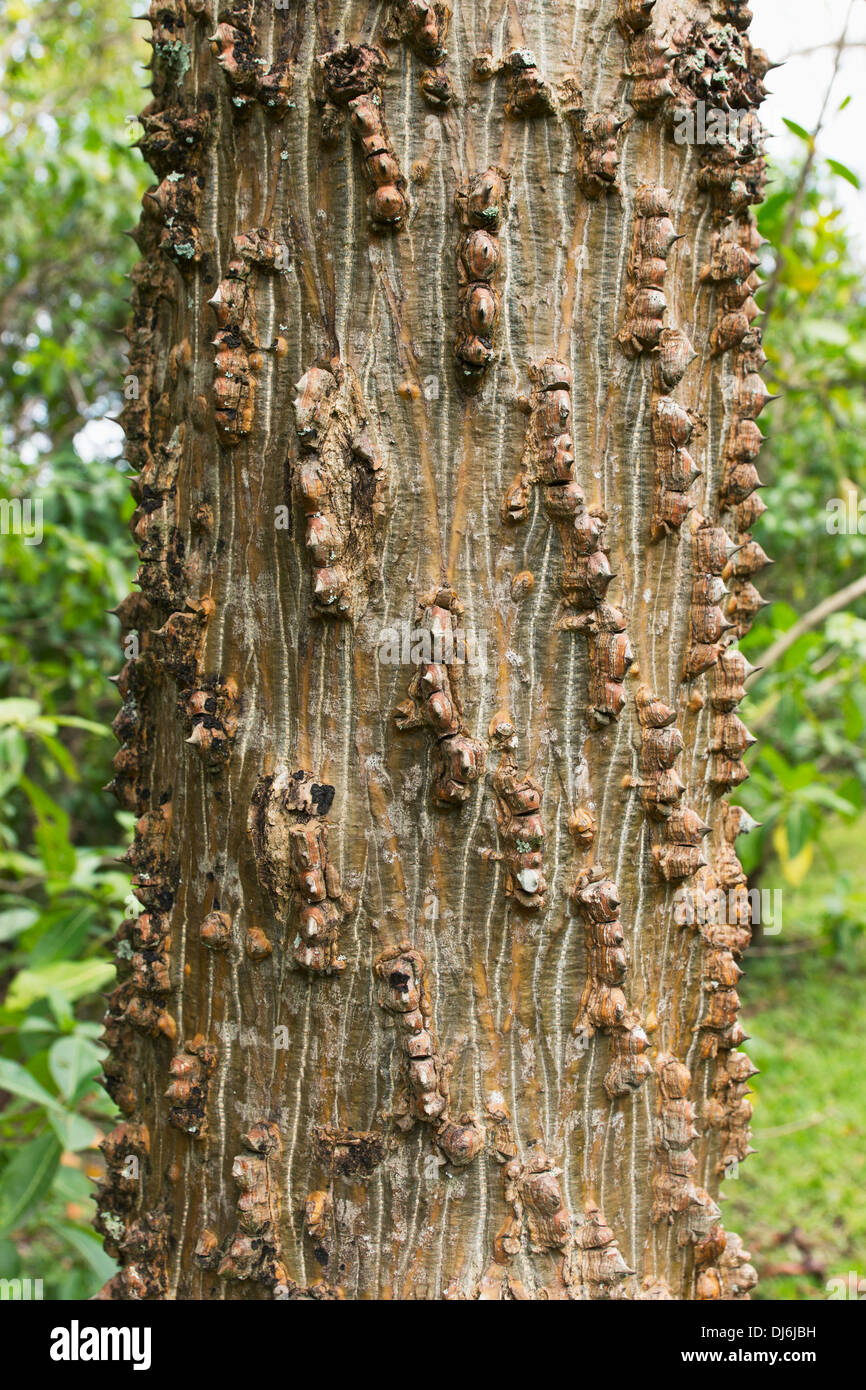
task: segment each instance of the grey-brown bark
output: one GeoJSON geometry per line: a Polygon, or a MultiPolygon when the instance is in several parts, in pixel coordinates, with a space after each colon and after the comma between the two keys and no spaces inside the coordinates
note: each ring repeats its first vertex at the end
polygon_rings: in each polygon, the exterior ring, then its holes
{"type": "Polygon", "coordinates": [[[153,4],[154,90],[142,144],[160,182],[144,199],[129,355],[141,392],[124,413],[136,485],[141,590],[119,612],[137,644],[121,676],[116,792],[141,818],[130,858],[143,914],[119,930],[119,981],[107,1015],[108,1085],[125,1118],[107,1142],[100,1225],[123,1267],[106,1296],[173,1298],[726,1298],[747,1295],[755,1276],[739,1241],[719,1226],[718,1180],[748,1150],[748,1075],[735,988],[750,918],[733,838],[748,823],[724,798],[742,780],[748,735],[734,713],[748,669],[731,643],[756,611],[757,414],[764,402],[753,277],[763,162],[752,125],[738,146],[676,142],[673,122],[721,87],[731,107],[755,107],[765,62],[744,37],[749,16],[738,0],[487,1],[442,4],[240,3],[214,14],[206,0],[153,4]]]}

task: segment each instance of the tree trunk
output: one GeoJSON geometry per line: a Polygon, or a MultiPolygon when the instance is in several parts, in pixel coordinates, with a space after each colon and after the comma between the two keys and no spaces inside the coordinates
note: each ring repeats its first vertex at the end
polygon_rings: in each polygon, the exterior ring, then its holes
{"type": "Polygon", "coordinates": [[[762,355],[753,296],[763,164],[755,121],[718,135],[722,109],[753,110],[767,62],[749,43],[742,0],[454,0],[445,4],[242,0],[213,14],[208,0],[153,3],[153,91],[141,144],[160,181],[143,199],[124,419],[133,469],[140,587],[118,610],[125,639],[114,790],[140,818],[129,857],[142,914],[122,924],[107,1022],[107,1085],[125,1118],[108,1139],[98,1225],[122,1266],[105,1297],[176,1299],[744,1298],[757,1277],[738,1238],[720,1228],[719,1178],[748,1152],[748,1061],[738,1046],[737,962],[749,939],[749,900],[732,842],[749,819],[724,798],[744,777],[748,734],[734,713],[748,668],[733,645],[760,603],[750,577],[767,558],[747,534],[762,509],[755,493],[762,355]]]}

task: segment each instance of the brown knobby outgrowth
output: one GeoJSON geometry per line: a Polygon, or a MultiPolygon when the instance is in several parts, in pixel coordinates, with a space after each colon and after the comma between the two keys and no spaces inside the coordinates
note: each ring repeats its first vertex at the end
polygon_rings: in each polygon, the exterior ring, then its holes
{"type": "Polygon", "coordinates": [[[211,303],[219,329],[215,338],[214,381],[215,420],[224,444],[233,446],[250,433],[253,424],[257,378],[263,364],[256,312],[253,272],[278,273],[286,268],[285,251],[266,228],[257,228],[239,234],[233,238],[231,257],[211,303]]]}
{"type": "Polygon", "coordinates": [[[528,418],[519,473],[506,492],[501,509],[502,520],[512,526],[528,519],[533,485],[542,485],[544,510],[556,528],[563,550],[564,570],[562,580],[563,606],[557,623],[561,629],[581,632],[587,639],[591,669],[588,714],[595,727],[602,727],[618,717],[625,705],[624,680],[634,659],[623,610],[606,601],[607,590],[614,577],[604,540],[607,514],[601,505],[587,506],[585,495],[574,474],[574,445],[571,429],[572,370],[556,358],[549,357],[529,367],[533,390],[526,404],[528,418]]]}
{"type": "Polygon", "coordinates": [[[497,284],[500,277],[501,250],[499,236],[507,212],[509,177],[499,166],[492,166],[468,180],[456,193],[456,204],[464,230],[457,247],[458,292],[457,329],[454,349],[459,385],[468,396],[479,391],[495,358],[495,336],[500,314],[500,296],[497,284]]]}
{"type": "Polygon", "coordinates": [[[96,1229],[103,1236],[107,1253],[117,1259],[128,1227],[141,1203],[144,1172],[150,1153],[150,1135],[147,1126],[134,1122],[122,1121],[99,1144],[105,1161],[105,1171],[96,1193],[97,1214],[94,1223],[96,1229]]]}
{"type": "Polygon", "coordinates": [[[700,1301],[733,1300],[748,1299],[751,1291],[758,1281],[757,1271],[750,1262],[751,1257],[739,1235],[725,1232],[720,1228],[715,1228],[696,1249],[697,1276],[695,1298],[700,1301]]]}
{"type": "Polygon", "coordinates": [[[379,433],[364,402],[359,383],[353,370],[334,358],[328,368],[310,367],[296,384],[293,410],[299,453],[292,465],[293,491],[304,517],[306,551],[310,562],[312,611],[317,616],[356,620],[368,605],[380,568],[382,535],[387,516],[385,459],[379,433]]]}
{"type": "Polygon", "coordinates": [[[370,1177],[384,1160],[387,1150],[387,1139],[382,1131],[358,1131],[326,1125],[317,1127],[313,1134],[313,1149],[317,1161],[331,1177],[355,1178],[370,1177]]]}
{"type": "Polygon", "coordinates": [[[207,1125],[207,1107],[209,1080],[216,1064],[216,1051],[207,1045],[203,1036],[199,1034],[184,1044],[182,1050],[173,1057],[168,1068],[172,1079],[164,1094],[169,1102],[168,1119],[170,1124],[197,1140],[201,1140],[205,1137],[207,1125]]]}
{"type": "Polygon", "coordinates": [[[618,190],[617,176],[619,164],[618,140],[626,120],[614,114],[591,112],[584,107],[578,93],[575,103],[566,109],[571,121],[577,147],[577,161],[576,168],[578,183],[585,197],[595,199],[618,190]]]}
{"type": "Polygon", "coordinates": [[[629,970],[623,929],[619,917],[620,900],[616,885],[598,864],[579,874],[570,894],[571,906],[584,923],[587,955],[587,977],[583,995],[573,1029],[576,1033],[591,1036],[598,1029],[610,1037],[612,1058],[604,1080],[604,1089],[610,1099],[631,1094],[643,1084],[653,1068],[646,1054],[649,1043],[640,1015],[629,1007],[623,986],[629,970]]]}
{"type": "Polygon", "coordinates": [[[455,592],[450,587],[442,587],[421,600],[418,606],[416,628],[429,634],[429,654],[434,659],[421,662],[408,687],[409,698],[398,706],[393,715],[396,728],[403,733],[425,727],[431,735],[432,792],[434,802],[439,808],[458,807],[469,799],[472,788],[485,770],[486,744],[468,733],[458,687],[458,670],[455,661],[458,620],[464,612],[455,592]]]}
{"type": "Polygon", "coordinates": [[[622,1255],[615,1235],[599,1206],[590,1199],[586,1205],[583,1221],[576,1227],[565,1276],[565,1280],[570,1296],[596,1301],[624,1298],[624,1282],[634,1273],[622,1255]]]}
{"type": "Polygon", "coordinates": [[[458,1168],[470,1164],[484,1146],[485,1131],[472,1112],[462,1113],[456,1121],[449,1116],[448,1066],[439,1051],[427,978],[426,963],[424,955],[405,942],[379,956],[375,964],[379,1006],[394,1017],[404,1069],[405,1089],[396,1096],[389,1113],[398,1129],[408,1132],[418,1120],[435,1126],[435,1143],[447,1161],[458,1168]]]}
{"type": "MultiPolygon", "coordinates": [[[[626,318],[617,336],[623,351],[630,358],[657,347],[660,341],[667,304],[664,287],[668,256],[678,237],[670,217],[670,191],[658,185],[646,184],[639,187],[635,195],[635,226],[628,265],[628,283],[626,291],[626,318]]],[[[686,443],[691,430],[678,443],[686,443]]]]}
{"type": "Polygon", "coordinates": [[[280,1204],[278,1178],[282,1147],[278,1127],[272,1122],[263,1120],[254,1124],[242,1137],[243,1150],[235,1156],[231,1171],[237,1190],[237,1228],[221,1245],[212,1231],[205,1229],[196,1247],[195,1255],[200,1267],[215,1270],[219,1277],[238,1281],[257,1280],[278,1299],[289,1282],[285,1268],[280,1259],[280,1204]]]}
{"type": "Polygon", "coordinates": [[[699,512],[694,512],[690,520],[694,565],[690,610],[690,643],[685,662],[684,678],[691,681],[715,665],[725,649],[724,636],[732,626],[722,605],[727,592],[723,576],[730,560],[737,548],[724,527],[713,524],[699,512]]]}
{"type": "Polygon", "coordinates": [[[96,1297],[100,1299],[117,1299],[125,1301],[164,1301],[168,1295],[167,1266],[170,1236],[170,1217],[165,1203],[161,1202],[155,1209],[144,1211],[126,1224],[122,1232],[116,1232],[117,1257],[121,1266],[119,1273],[112,1278],[96,1297]]]}
{"type": "Polygon", "coordinates": [[[513,119],[526,119],[551,116],[557,111],[552,87],[541,73],[536,55],[530,48],[522,47],[511,50],[498,61],[488,49],[475,55],[472,64],[472,76],[478,82],[488,82],[502,74],[507,78],[508,94],[504,107],[505,117],[513,119]]]}
{"type": "Polygon", "coordinates": [[[224,770],[230,756],[238,724],[239,693],[236,681],[230,677],[223,682],[218,676],[204,676],[198,689],[184,692],[179,702],[180,711],[189,730],[186,742],[194,748],[209,773],[216,774],[224,770]]]}
{"type": "Polygon", "coordinates": [[[364,175],[371,191],[367,202],[371,226],[378,231],[393,231],[402,227],[407,217],[406,181],[399,168],[384,113],[382,86],[387,68],[387,60],[382,50],[366,45],[344,45],[320,57],[319,64],[326,100],[323,118],[323,137],[332,142],[344,112],[347,113],[354,140],[360,150],[364,175]]]}
{"type": "Polygon", "coordinates": [[[447,1079],[431,1025],[432,1009],[426,977],[426,963],[422,954],[405,943],[392,951],[383,953],[375,963],[379,1006],[395,1017],[409,1094],[404,1100],[398,1096],[395,1106],[398,1127],[410,1129],[417,1120],[438,1123],[448,1106],[447,1079]]]}
{"type": "Polygon", "coordinates": [[[596,1202],[588,1197],[581,1218],[574,1218],[565,1204],[560,1181],[561,1173],[539,1141],[532,1143],[523,1158],[518,1152],[508,1114],[500,1105],[489,1110],[494,1138],[494,1155],[502,1167],[503,1196],[508,1212],[495,1240],[494,1263],[485,1271],[475,1296],[484,1301],[529,1297],[524,1285],[509,1269],[527,1251],[544,1259],[551,1276],[544,1295],[553,1299],[605,1300],[625,1297],[624,1283],[633,1272],[623,1258],[614,1234],[596,1202]]]}
{"type": "Polygon", "coordinates": [[[676,1227],[678,1245],[696,1244],[703,1240],[718,1222],[720,1210],[707,1191],[695,1183],[694,1176],[698,1162],[691,1146],[700,1135],[695,1125],[695,1109],[688,1097],[692,1082],[690,1069],[672,1054],[662,1054],[657,1059],[655,1069],[658,1091],[658,1109],[656,1125],[656,1153],[652,1178],[653,1204],[651,1216],[654,1223],[665,1222],[676,1227]]]}
{"type": "Polygon", "coordinates": [[[238,117],[248,115],[252,103],[259,102],[269,116],[278,120],[284,118],[292,104],[293,74],[293,60],[299,41],[288,6],[274,7],[277,28],[274,60],[270,63],[260,55],[259,32],[260,19],[256,18],[254,0],[231,0],[231,4],[218,6],[219,20],[211,39],[212,48],[230,90],[233,111],[238,117]]]}
{"type": "Polygon", "coordinates": [[[339,871],[329,852],[329,812],[336,790],[302,770],[292,771],[283,763],[272,773],[260,778],[254,790],[247,820],[259,881],[270,902],[278,927],[288,931],[296,966],[315,975],[336,975],[346,969],[346,962],[339,951],[339,927],[354,908],[353,900],[343,889],[339,871]]]}
{"type": "Polygon", "coordinates": [[[419,91],[425,102],[435,110],[444,110],[454,101],[454,91],[446,66],[446,43],[451,16],[451,7],[440,0],[392,0],[392,14],[390,24],[384,36],[386,40],[399,38],[406,42],[422,65],[422,70],[419,80],[419,91]]]}
{"type": "Polygon", "coordinates": [[[672,61],[677,52],[667,36],[656,31],[654,21],[655,0],[620,0],[618,8],[618,21],[626,41],[626,65],[622,74],[631,80],[628,100],[638,114],[645,118],[651,118],[674,98],[672,61]]]}
{"type": "Polygon", "coordinates": [[[676,712],[655,697],[648,686],[640,685],[634,695],[641,732],[639,754],[639,775],[634,784],[640,787],[642,804],[650,817],[653,829],[652,856],[661,875],[668,882],[687,879],[708,862],[703,851],[703,839],[712,830],[693,809],[680,803],[686,788],[675,766],[685,746],[682,735],[676,724],[676,712]]]}
{"type": "Polygon", "coordinates": [[[690,495],[692,486],[702,474],[687,447],[695,428],[689,412],[672,399],[670,394],[679,383],[696,353],[682,329],[666,327],[661,330],[653,362],[655,393],[651,426],[656,474],[656,485],[651,529],[654,538],[673,533],[680,527],[694,505],[690,495]]]}
{"type": "Polygon", "coordinates": [[[536,780],[520,773],[516,759],[517,737],[514,727],[506,713],[499,713],[491,722],[489,733],[491,746],[502,754],[493,778],[497,823],[506,871],[506,896],[526,911],[536,911],[544,906],[547,888],[543,872],[544,825],[541,813],[542,788],[536,780]]]}

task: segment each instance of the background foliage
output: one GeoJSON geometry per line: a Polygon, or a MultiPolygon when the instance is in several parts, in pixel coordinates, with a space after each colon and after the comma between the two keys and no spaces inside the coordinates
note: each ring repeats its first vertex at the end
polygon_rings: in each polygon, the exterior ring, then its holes
{"type": "MultiPolygon", "coordinates": [[[[813,167],[803,190],[799,216],[790,228],[792,202],[802,170],[797,166],[782,170],[758,216],[761,232],[785,251],[771,312],[763,326],[769,363],[764,379],[782,398],[766,409],[761,422],[769,436],[761,454],[761,472],[770,485],[762,494],[769,507],[758,527],[759,538],[775,565],[760,576],[760,591],[773,603],[741,646],[753,663],[804,614],[863,575],[866,565],[866,305],[862,287],[862,266],[857,263],[838,203],[839,180],[857,177],[832,158],[813,167]],[[833,498],[856,520],[853,533],[830,531],[833,498]]],[[[746,868],[763,870],[774,850],[787,884],[802,882],[836,815],[851,819],[864,809],[866,689],[862,678],[866,659],[866,608],[862,601],[798,637],[776,663],[753,679],[743,718],[761,740],[742,799],[763,826],[743,851],[746,868]]],[[[801,131],[805,160],[811,147],[811,138],[801,131]]],[[[772,253],[766,255],[766,273],[773,274],[772,253]]]]}
{"type": "MultiPolygon", "coordinates": [[[[133,147],[129,113],[139,102],[131,72],[145,85],[144,45],[122,0],[7,0],[7,32],[0,42],[0,196],[4,210],[0,252],[0,497],[43,499],[44,540],[35,546],[14,535],[0,535],[0,1139],[0,1277],[43,1278],[46,1298],[89,1297],[113,1270],[90,1228],[89,1179],[100,1174],[99,1138],[112,1124],[112,1107],[98,1086],[100,992],[114,977],[105,947],[128,893],[128,879],[115,862],[129,836],[129,822],[102,793],[114,747],[108,727],[117,705],[105,678],[119,664],[113,620],[106,613],[130,588],[135,556],[121,524],[131,513],[119,431],[108,418],[119,408],[124,369],[125,277],[135,250],[122,236],[151,177],[133,147]]],[[[756,884],[784,889],[784,930],[758,939],[743,992],[757,1065],[755,1128],[760,1155],[727,1190],[739,1228],[750,1233],[764,1297],[824,1297],[826,1279],[855,1267],[856,1243],[866,1232],[863,1159],[858,1142],[866,1117],[851,1036],[863,1022],[865,867],[862,862],[866,776],[866,604],[862,601],[806,631],[755,681],[743,717],[761,740],[740,798],[763,826],[739,846],[756,884]]],[[[809,135],[791,122],[802,141],[802,158],[781,170],[759,218],[763,232],[784,254],[778,266],[768,250],[764,273],[777,276],[767,334],[768,384],[784,395],[766,414],[771,434],[761,458],[768,508],[757,534],[776,562],[760,586],[772,601],[744,645],[754,663],[795,621],[864,573],[866,502],[861,535],[828,532],[827,501],[860,497],[866,487],[866,310],[859,264],[840,208],[839,189],[857,178],[838,161],[814,159],[809,135]]]]}
{"type": "Polygon", "coordinates": [[[88,4],[9,0],[0,52],[0,198],[4,211],[0,241],[0,497],[42,499],[44,535],[41,545],[26,545],[22,536],[0,535],[0,962],[4,995],[0,1013],[0,1277],[43,1278],[46,1298],[90,1296],[114,1270],[91,1228],[90,1178],[99,1172],[98,1137],[112,1125],[113,1106],[98,1086],[100,992],[114,977],[105,946],[130,885],[117,863],[130,830],[100,787],[108,779],[114,744],[108,726],[117,704],[105,677],[118,667],[116,624],[106,613],[130,587],[134,557],[123,523],[133,508],[119,463],[121,432],[105,418],[119,407],[124,367],[125,277],[136,248],[122,234],[131,224],[148,173],[134,149],[127,114],[139,104],[132,68],[145,83],[130,16],[115,0],[88,0],[88,4]]]}

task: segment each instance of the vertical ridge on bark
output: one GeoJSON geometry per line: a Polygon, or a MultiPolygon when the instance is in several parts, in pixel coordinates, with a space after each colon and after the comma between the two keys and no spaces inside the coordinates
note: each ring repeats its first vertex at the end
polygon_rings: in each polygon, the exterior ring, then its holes
{"type": "Polygon", "coordinates": [[[139,590],[117,610],[125,641],[114,792],[139,817],[129,858],[141,911],[117,932],[118,981],[106,1013],[106,1083],[124,1118],[108,1139],[98,1225],[121,1267],[106,1298],[708,1299],[746,1297],[756,1277],[740,1241],[719,1225],[718,1182],[748,1152],[749,1076],[735,986],[749,934],[748,895],[733,843],[749,820],[727,797],[745,776],[749,735],[735,714],[750,669],[732,644],[758,611],[758,415],[764,404],[752,204],[762,197],[761,131],[752,113],[738,140],[677,142],[673,129],[716,96],[754,113],[767,61],[747,41],[747,10],[735,0],[475,0],[471,3],[153,0],[153,94],[140,143],[159,180],[144,198],[128,341],[139,392],[123,413],[133,478],[139,590]]]}

